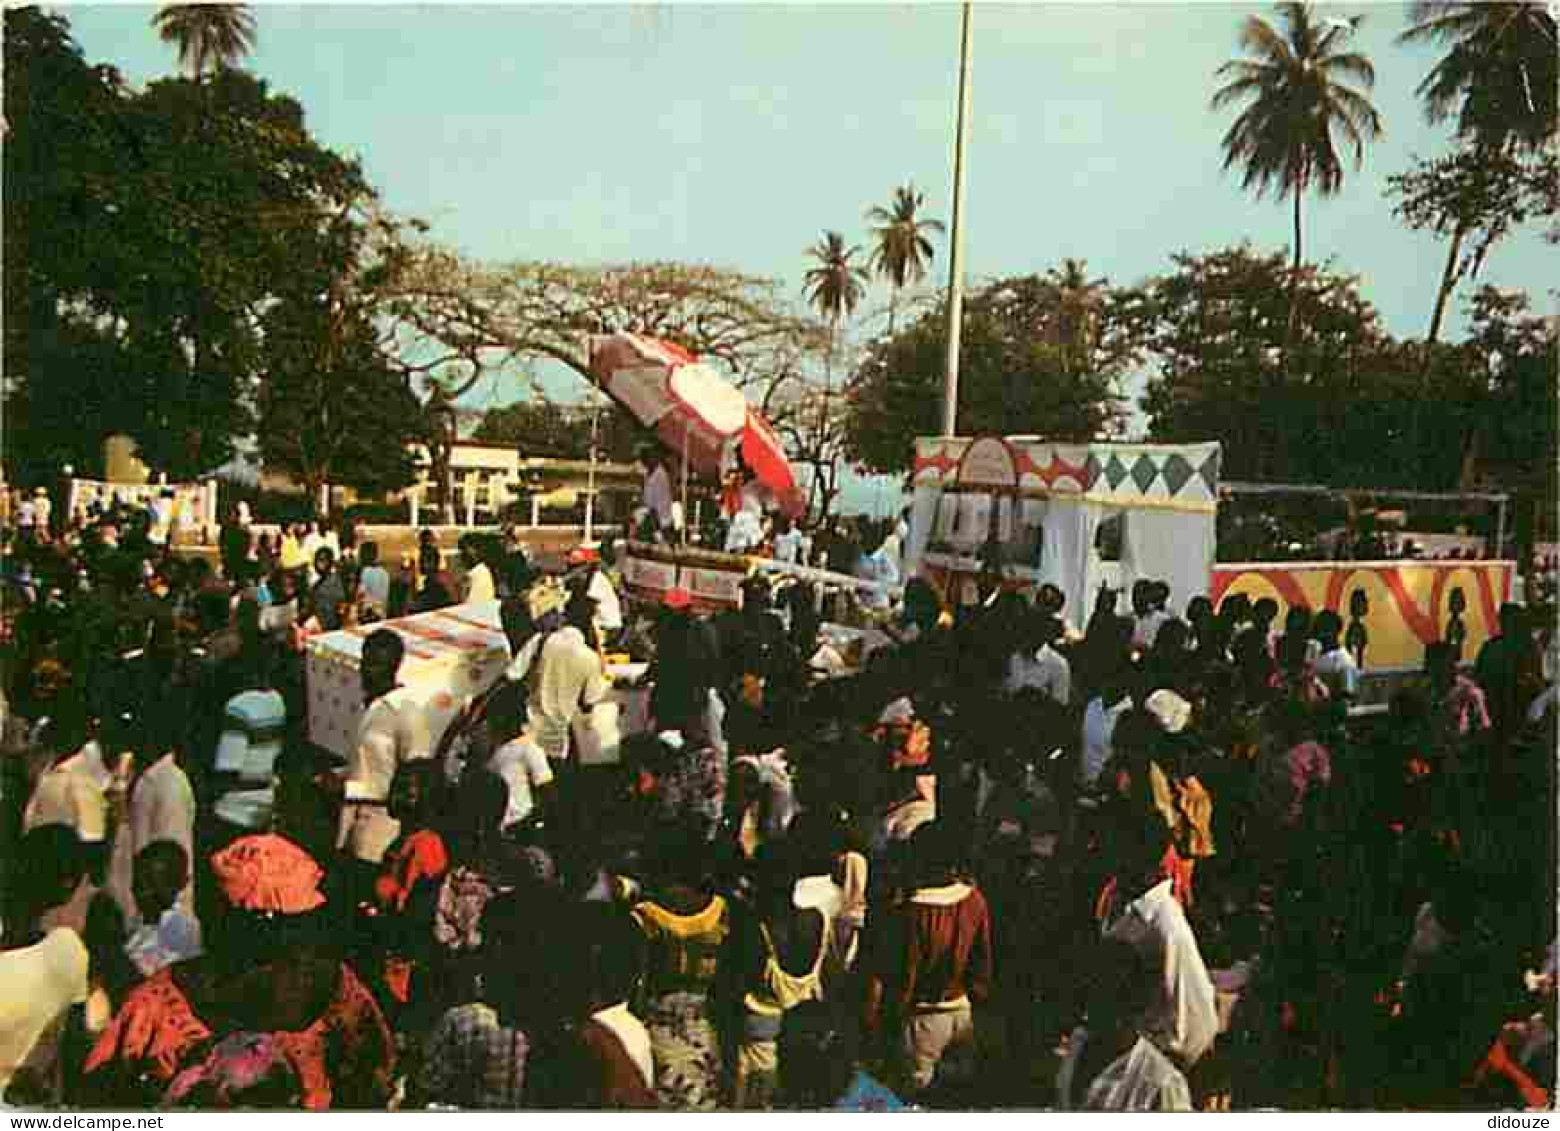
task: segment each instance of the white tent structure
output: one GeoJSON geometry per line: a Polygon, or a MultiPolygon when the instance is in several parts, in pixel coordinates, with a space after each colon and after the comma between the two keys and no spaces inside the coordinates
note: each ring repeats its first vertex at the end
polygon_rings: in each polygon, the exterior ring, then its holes
{"type": "Polygon", "coordinates": [[[958,602],[962,585],[997,563],[1007,584],[1056,584],[1066,596],[1069,619],[1082,622],[1092,609],[1094,593],[1103,581],[1129,587],[1138,579],[1162,580],[1171,587],[1171,605],[1179,610],[1191,596],[1207,592],[1214,560],[1221,449],[1218,443],[1169,445],[1053,442],[1031,437],[919,438],[912,480],[912,515],[905,573],[929,578],[958,602]],[[1103,524],[1119,522],[1119,563],[1103,561],[1096,544],[1103,524]]]}

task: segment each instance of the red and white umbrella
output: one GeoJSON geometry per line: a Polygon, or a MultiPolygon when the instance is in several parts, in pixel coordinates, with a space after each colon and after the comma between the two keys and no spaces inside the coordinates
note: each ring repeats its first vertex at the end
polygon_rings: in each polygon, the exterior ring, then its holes
{"type": "Polygon", "coordinates": [[[647,336],[623,333],[590,339],[590,373],[603,390],[642,424],[653,431],[668,450],[686,462],[690,472],[718,481],[734,464],[737,452],[784,512],[797,516],[805,506],[783,446],[771,426],[724,377],[677,345],[647,336]]]}

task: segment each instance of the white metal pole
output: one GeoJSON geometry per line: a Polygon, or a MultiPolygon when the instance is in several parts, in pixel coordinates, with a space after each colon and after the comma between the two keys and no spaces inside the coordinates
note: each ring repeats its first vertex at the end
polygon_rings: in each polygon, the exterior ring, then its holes
{"type": "Polygon", "coordinates": [[[958,111],[955,142],[953,206],[949,269],[949,298],[942,428],[943,436],[956,436],[963,295],[963,222],[971,76],[972,2],[965,0],[962,13],[961,61],[958,111]]]}
{"type": "Polygon", "coordinates": [[[594,541],[594,508],[599,418],[599,407],[593,394],[592,401],[591,434],[587,486],[584,517],[584,544],[591,545],[594,541]]]}

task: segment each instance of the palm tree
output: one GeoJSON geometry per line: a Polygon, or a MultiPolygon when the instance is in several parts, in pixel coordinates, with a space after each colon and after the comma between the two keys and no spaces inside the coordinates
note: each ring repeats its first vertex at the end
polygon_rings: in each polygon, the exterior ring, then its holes
{"type": "Polygon", "coordinates": [[[1294,240],[1289,331],[1293,332],[1302,254],[1301,204],[1303,195],[1313,187],[1326,197],[1340,191],[1345,173],[1334,138],[1337,133],[1353,152],[1356,170],[1362,165],[1365,143],[1383,132],[1380,117],[1368,98],[1345,81],[1353,79],[1369,90],[1376,80],[1373,65],[1363,53],[1342,50],[1363,18],[1316,20],[1311,5],[1300,1],[1279,4],[1283,32],[1261,17],[1249,17],[1242,26],[1239,41],[1249,57],[1223,63],[1215,75],[1230,80],[1211,97],[1212,110],[1243,102],[1245,106],[1222,140],[1225,170],[1237,165],[1243,168],[1242,188],[1255,190],[1259,199],[1271,190],[1294,199],[1294,240]]]}
{"type": "MultiPolygon", "coordinates": [[[[820,443],[827,432],[832,382],[832,365],[841,318],[853,313],[864,297],[869,276],[866,269],[851,261],[862,249],[856,245],[846,246],[843,236],[837,231],[826,231],[823,238],[806,251],[819,264],[805,272],[803,289],[810,305],[829,320],[830,332],[826,358],[825,382],[820,407],[820,443]]],[[[812,488],[820,487],[819,476],[814,474],[812,488]]]]}
{"type": "Polygon", "coordinates": [[[944,232],[944,226],[940,220],[917,218],[925,197],[908,182],[896,189],[890,207],[874,206],[867,212],[867,221],[872,224],[875,244],[868,261],[868,268],[879,277],[887,279],[892,287],[889,311],[889,335],[894,331],[897,293],[910,282],[918,283],[925,277],[927,268],[934,256],[934,249],[927,234],[944,232]]]}
{"type": "Polygon", "coordinates": [[[1539,149],[1553,136],[1556,126],[1557,50],[1556,18],[1544,3],[1483,0],[1418,0],[1410,8],[1410,26],[1399,37],[1399,43],[1434,43],[1446,45],[1446,51],[1418,87],[1430,122],[1441,122],[1456,114],[1458,135],[1476,144],[1498,150],[1513,144],[1526,149],[1539,149]]]}
{"type": "Polygon", "coordinates": [[[817,261],[818,266],[809,269],[804,277],[804,291],[810,305],[830,321],[829,365],[831,365],[840,319],[854,312],[864,296],[869,275],[866,269],[851,261],[862,250],[858,245],[846,246],[842,235],[835,231],[826,231],[823,239],[808,249],[807,254],[817,261]]]}
{"type": "Polygon", "coordinates": [[[187,67],[192,78],[198,80],[205,75],[236,64],[253,50],[256,40],[255,20],[249,6],[244,4],[184,3],[164,5],[151,20],[163,42],[176,45],[181,66],[187,67]]]}
{"type": "Polygon", "coordinates": [[[1103,278],[1089,279],[1086,260],[1064,258],[1061,268],[1052,268],[1048,273],[1047,281],[1055,296],[1055,312],[1049,334],[1052,344],[1062,351],[1069,368],[1079,372],[1085,368],[1099,335],[1101,312],[1107,285],[1103,278]]]}
{"type": "MultiPolygon", "coordinates": [[[[1521,168],[1521,151],[1532,153],[1542,148],[1556,129],[1556,21],[1544,4],[1513,2],[1454,2],[1450,0],[1417,0],[1410,9],[1410,26],[1399,37],[1399,43],[1446,43],[1447,51],[1417,88],[1430,122],[1441,122],[1456,115],[1457,133],[1466,148],[1453,159],[1471,172],[1496,184],[1504,172],[1521,168]]],[[[1462,258],[1463,243],[1479,225],[1474,219],[1460,215],[1453,229],[1446,262],[1426,338],[1427,345],[1437,341],[1451,293],[1467,270],[1476,274],[1486,249],[1480,249],[1468,261],[1462,258]]],[[[1495,191],[1491,196],[1504,202],[1512,199],[1506,191],[1495,191]]]]}

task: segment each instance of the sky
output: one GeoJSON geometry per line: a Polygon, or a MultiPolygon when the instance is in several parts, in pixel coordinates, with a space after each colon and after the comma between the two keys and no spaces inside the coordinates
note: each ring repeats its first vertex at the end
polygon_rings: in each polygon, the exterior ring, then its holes
{"type": "MultiPolygon", "coordinates": [[[[928,215],[951,219],[952,153],[958,81],[960,10],[956,4],[480,4],[254,4],[259,43],[247,67],[300,102],[317,139],[360,160],[390,209],[429,221],[433,238],[487,261],[548,260],[582,264],[658,260],[710,263],[776,278],[799,300],[806,250],[828,228],[865,243],[865,211],[909,179],[926,195],[928,215]]],[[[1267,5],[1210,3],[1035,3],[975,5],[965,236],[967,279],[1042,272],[1069,257],[1087,259],[1091,274],[1125,286],[1171,267],[1171,255],[1249,241],[1260,250],[1287,250],[1292,236],[1290,203],[1252,199],[1222,167],[1219,142],[1235,111],[1209,112],[1215,68],[1236,54],[1239,22],[1267,5]]],[[[1362,290],[1396,336],[1424,335],[1446,249],[1433,235],[1403,229],[1383,196],[1388,176],[1449,148],[1449,127],[1427,125],[1414,92],[1437,52],[1393,43],[1407,18],[1403,3],[1326,3],[1324,15],[1365,15],[1355,43],[1376,63],[1375,102],[1386,128],[1337,197],[1305,201],[1305,256],[1361,277],[1362,290]]],[[[173,73],[177,59],[148,25],[155,6],[62,6],[89,61],[114,63],[135,84],[173,73]]],[[[1528,290],[1539,310],[1553,311],[1554,252],[1534,229],[1518,232],[1492,254],[1479,281],[1528,290]]],[[[516,399],[526,390],[511,378],[477,393],[479,406],[516,399]]],[[[585,391],[577,379],[552,377],[550,392],[566,400],[585,391]]],[[[947,247],[941,242],[933,274],[945,281],[947,247]]],[[[872,486],[854,486],[855,504],[870,507],[872,486]]],[[[1445,336],[1464,332],[1459,310],[1445,336]]]]}

